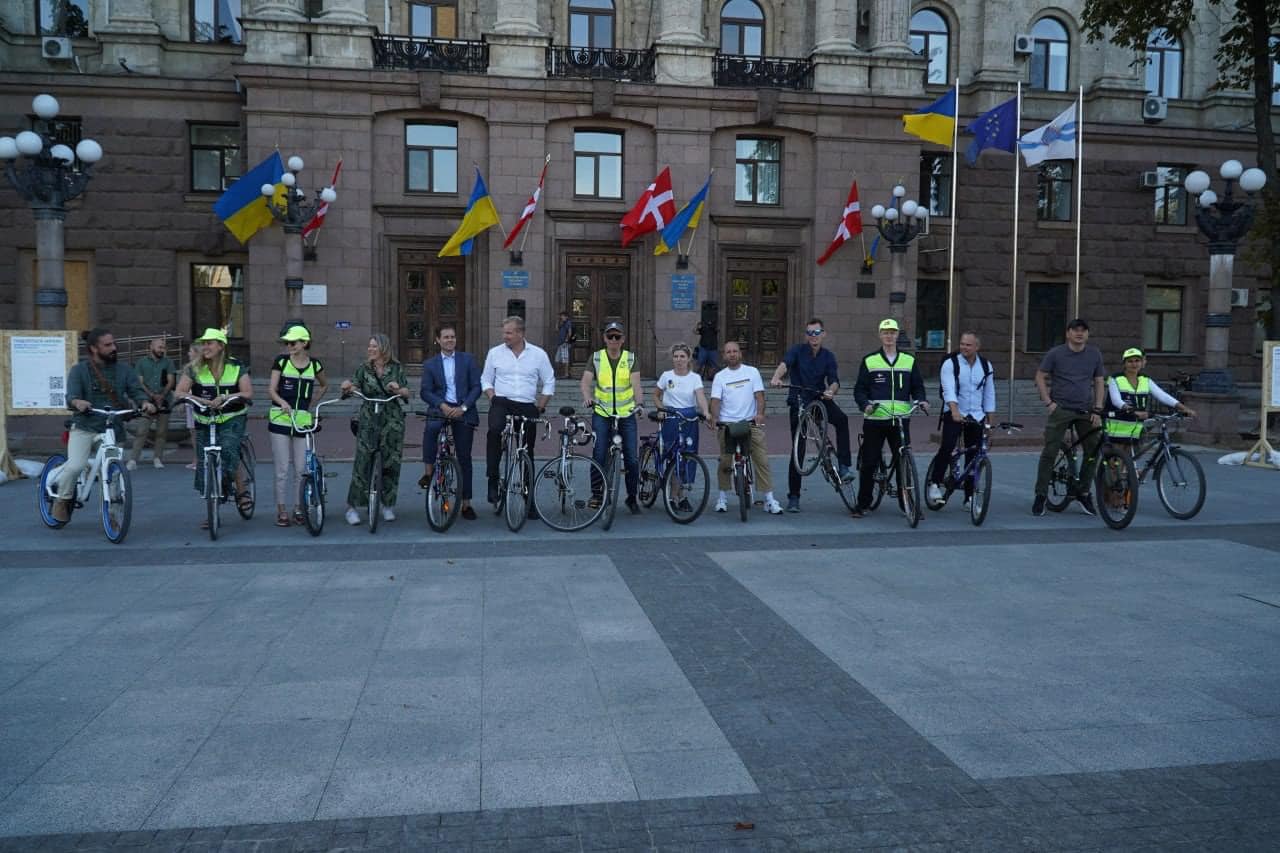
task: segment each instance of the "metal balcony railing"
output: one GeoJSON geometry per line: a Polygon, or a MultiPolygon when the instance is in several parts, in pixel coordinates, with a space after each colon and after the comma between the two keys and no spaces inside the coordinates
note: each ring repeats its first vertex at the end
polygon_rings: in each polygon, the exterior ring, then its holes
{"type": "Polygon", "coordinates": [[[396,36],[378,34],[373,37],[374,68],[380,70],[430,70],[467,73],[487,73],[489,61],[489,47],[484,41],[396,36]]]}
{"type": "Polygon", "coordinates": [[[634,82],[654,82],[655,55],[653,49],[634,50],[595,48],[581,48],[552,45],[546,49],[546,69],[548,77],[604,79],[634,82]]]}
{"type": "Polygon", "coordinates": [[[767,88],[783,88],[799,90],[810,90],[813,86],[813,64],[811,60],[779,57],[716,54],[714,58],[713,79],[716,86],[767,88]]]}

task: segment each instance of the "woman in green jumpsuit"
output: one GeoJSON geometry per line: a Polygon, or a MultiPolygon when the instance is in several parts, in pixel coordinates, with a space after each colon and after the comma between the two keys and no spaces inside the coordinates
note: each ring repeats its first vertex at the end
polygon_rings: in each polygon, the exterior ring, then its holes
{"type": "MultiPolygon", "coordinates": [[[[363,523],[355,507],[365,504],[369,487],[368,468],[375,453],[380,452],[382,459],[382,519],[389,522],[396,520],[393,508],[396,502],[405,431],[405,407],[394,402],[382,405],[380,414],[375,415],[373,403],[364,402],[360,410],[356,449],[345,517],[350,525],[363,523]]],[[[343,394],[355,389],[369,398],[401,397],[407,400],[411,394],[403,366],[393,355],[389,338],[380,332],[370,338],[367,350],[368,359],[356,369],[351,379],[342,383],[343,394]]]]}

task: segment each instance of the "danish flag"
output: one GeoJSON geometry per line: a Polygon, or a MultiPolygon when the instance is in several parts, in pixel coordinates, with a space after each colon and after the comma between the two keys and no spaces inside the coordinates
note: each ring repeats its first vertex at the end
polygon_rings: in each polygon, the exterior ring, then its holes
{"type": "Polygon", "coordinates": [[[503,245],[504,250],[509,248],[536,211],[544,183],[546,173],[550,160],[550,155],[547,155],[541,175],[537,186],[527,203],[518,221],[512,229],[503,245]]]}
{"type": "Polygon", "coordinates": [[[622,230],[622,244],[624,248],[635,238],[654,231],[661,231],[677,214],[668,167],[664,169],[646,189],[636,204],[622,219],[620,223],[622,230]]]}
{"type": "MultiPolygon", "coordinates": [[[[312,233],[319,229],[323,224],[329,205],[328,201],[322,201],[321,205],[316,211],[312,218],[304,225],[301,235],[304,240],[312,233]]],[[[340,158],[336,165],[329,188],[335,188],[340,172],[342,165],[342,159],[340,158]]]]}
{"type": "Polygon", "coordinates": [[[832,242],[816,263],[823,265],[843,243],[862,231],[862,225],[856,180],[852,185],[841,219],[832,242]]]}

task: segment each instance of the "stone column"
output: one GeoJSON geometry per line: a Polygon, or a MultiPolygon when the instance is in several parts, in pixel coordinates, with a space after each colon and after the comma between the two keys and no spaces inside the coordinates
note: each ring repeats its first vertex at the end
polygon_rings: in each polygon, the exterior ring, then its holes
{"type": "Polygon", "coordinates": [[[701,0],[660,0],[659,11],[660,18],[659,33],[653,46],[655,53],[655,79],[658,84],[711,86],[713,82],[713,63],[716,47],[704,38],[705,26],[701,0]]]}
{"type": "Polygon", "coordinates": [[[900,243],[889,241],[890,257],[890,278],[891,290],[889,295],[890,315],[898,324],[899,328],[897,346],[900,351],[908,351],[913,349],[913,339],[906,331],[907,326],[905,312],[907,299],[906,286],[907,282],[906,269],[906,257],[910,244],[909,242],[900,243]]]}
{"type": "Polygon", "coordinates": [[[1014,83],[1024,70],[1020,64],[1026,61],[1014,55],[1014,40],[1019,28],[1012,0],[983,0],[974,23],[980,28],[980,36],[976,44],[976,67],[974,75],[974,81],[1014,83]]]}
{"type": "Polygon", "coordinates": [[[538,5],[537,0],[503,0],[497,4],[498,15],[493,31],[485,35],[490,49],[489,73],[493,75],[525,77],[543,77],[546,73],[545,53],[550,41],[539,25],[537,15],[538,5]]]}
{"type": "Polygon", "coordinates": [[[544,32],[539,25],[537,17],[538,0],[502,0],[497,6],[498,12],[494,32],[505,35],[534,36],[543,36],[544,32]]]}
{"type": "Polygon", "coordinates": [[[351,24],[369,24],[364,1],[362,0],[324,0],[322,14],[319,20],[324,23],[351,24]]]}
{"type": "MultiPolygon", "coordinates": [[[[879,55],[896,55],[909,54],[910,0],[874,0],[871,24],[871,53],[879,55]]],[[[826,0],[826,2],[838,3],[842,0],[826,0]]]]}
{"type": "Polygon", "coordinates": [[[1215,393],[1233,393],[1235,389],[1232,375],[1229,369],[1229,340],[1231,325],[1230,297],[1233,275],[1234,251],[1215,251],[1211,245],[1208,302],[1208,312],[1205,318],[1205,345],[1204,368],[1192,387],[1197,391],[1215,393]]]}
{"type": "Polygon", "coordinates": [[[241,21],[245,51],[243,58],[244,63],[276,64],[281,63],[305,65],[310,61],[305,35],[299,26],[307,21],[304,9],[304,0],[243,0],[241,21]]]}
{"type": "Polygon", "coordinates": [[[64,281],[64,224],[67,211],[60,198],[56,203],[32,205],[36,226],[38,279],[35,300],[36,326],[43,330],[60,330],[65,328],[68,299],[64,281]]]}
{"type": "Polygon", "coordinates": [[[301,21],[306,19],[304,0],[246,0],[242,13],[244,17],[252,17],[264,19],[301,21]]]}
{"type": "Polygon", "coordinates": [[[152,0],[112,0],[109,6],[109,16],[106,28],[112,32],[159,33],[159,28],[155,21],[152,0]]]}
{"type": "Polygon", "coordinates": [[[856,27],[857,0],[816,0],[816,29],[819,36],[814,49],[814,53],[854,54],[858,52],[853,40],[856,27]]]}

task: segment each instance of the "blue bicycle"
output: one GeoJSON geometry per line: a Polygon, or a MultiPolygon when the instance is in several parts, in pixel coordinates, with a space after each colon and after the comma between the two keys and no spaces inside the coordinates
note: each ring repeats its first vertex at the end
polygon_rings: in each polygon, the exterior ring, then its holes
{"type": "Polygon", "coordinates": [[[665,417],[679,418],[678,440],[669,445],[664,444],[661,431],[641,438],[639,499],[644,506],[650,507],[656,502],[658,494],[662,494],[666,511],[672,520],[681,524],[689,524],[696,520],[704,510],[711,492],[711,483],[706,463],[692,450],[693,438],[687,430],[696,428],[702,417],[685,415],[675,409],[660,408],[649,414],[649,419],[660,424],[665,417]]]}
{"type": "MultiPolygon", "coordinates": [[[[963,446],[963,440],[958,442],[947,463],[947,470],[942,482],[943,496],[938,500],[930,500],[928,496],[929,485],[935,482],[935,468],[932,460],[926,475],[926,504],[930,510],[941,510],[955,490],[973,490],[967,501],[972,523],[976,526],[982,525],[989,510],[992,466],[988,455],[991,426],[983,421],[981,435],[976,445],[963,446]],[[974,454],[973,460],[966,465],[964,459],[969,452],[974,454]]],[[[999,428],[1009,434],[1019,431],[1023,425],[1009,422],[1000,422],[999,428]]],[[[971,416],[966,416],[965,425],[977,423],[971,416]]]]}
{"type": "Polygon", "coordinates": [[[311,427],[300,427],[296,421],[296,410],[290,413],[294,431],[298,434],[304,436],[306,444],[304,470],[299,472],[300,486],[299,506],[302,508],[307,529],[312,536],[319,536],[323,530],[325,519],[325,501],[327,490],[324,477],[323,458],[315,452],[314,435],[320,428],[320,410],[323,406],[339,401],[335,399],[319,402],[313,412],[311,427]]]}

